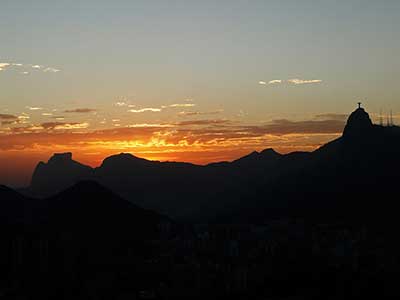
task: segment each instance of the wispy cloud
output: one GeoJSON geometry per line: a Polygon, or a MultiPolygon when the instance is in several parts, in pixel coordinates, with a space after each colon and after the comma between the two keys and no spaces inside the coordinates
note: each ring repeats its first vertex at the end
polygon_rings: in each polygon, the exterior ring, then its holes
{"type": "Polygon", "coordinates": [[[283,84],[285,83],[297,85],[308,84],[315,84],[322,83],[322,80],[318,79],[304,80],[306,79],[293,78],[295,79],[284,80],[280,79],[276,79],[268,81],[268,83],[265,81],[259,81],[259,84],[262,85],[274,85],[283,84]]]}
{"type": "Polygon", "coordinates": [[[121,107],[128,106],[128,103],[126,102],[117,102],[116,101],[115,106],[121,107]]]}
{"type": "Polygon", "coordinates": [[[14,68],[14,67],[19,69],[20,70],[20,74],[24,74],[25,75],[30,74],[29,70],[40,71],[47,73],[56,73],[61,71],[60,69],[48,66],[46,66],[35,64],[28,64],[16,63],[4,62],[0,62],[0,71],[3,71],[14,68]]]}
{"type": "Polygon", "coordinates": [[[144,123],[142,124],[131,124],[127,126],[130,128],[163,128],[174,127],[174,125],[172,124],[152,124],[144,123]]]}
{"type": "Polygon", "coordinates": [[[348,116],[347,114],[341,114],[331,113],[327,113],[325,114],[319,114],[315,116],[315,119],[320,120],[332,120],[343,121],[343,122],[347,120],[348,116]]]}
{"type": "Polygon", "coordinates": [[[52,67],[48,67],[44,69],[44,72],[56,73],[61,71],[60,70],[52,67]]]}
{"type": "Polygon", "coordinates": [[[32,111],[43,110],[43,108],[39,107],[33,107],[27,106],[26,108],[32,111]]]}
{"type": "Polygon", "coordinates": [[[216,120],[199,120],[183,121],[176,124],[179,126],[198,126],[213,125],[228,124],[232,123],[232,121],[224,119],[218,119],[216,120]]]}
{"type": "Polygon", "coordinates": [[[276,79],[274,80],[272,80],[267,83],[269,84],[281,84],[282,82],[282,80],[276,79]]]}
{"type": "Polygon", "coordinates": [[[134,109],[128,110],[128,112],[135,113],[152,112],[159,112],[163,109],[157,108],[143,108],[141,109],[134,109]]]}
{"type": "Polygon", "coordinates": [[[342,132],[345,123],[341,120],[332,119],[318,120],[294,121],[289,120],[285,119],[280,119],[278,120],[274,120],[270,123],[260,127],[265,133],[277,135],[294,134],[316,134],[338,133],[342,132]]]}
{"type": "Polygon", "coordinates": [[[211,115],[218,114],[223,112],[222,108],[221,110],[211,111],[207,112],[193,111],[182,111],[177,114],[180,116],[189,116],[206,115],[211,115]]]}
{"type": "Polygon", "coordinates": [[[175,103],[177,104],[172,104],[168,106],[174,108],[179,107],[177,108],[182,107],[193,107],[196,105],[193,103],[175,103]]]}
{"type": "Polygon", "coordinates": [[[70,113],[87,113],[94,112],[98,111],[96,109],[84,108],[76,108],[78,109],[66,110],[63,112],[70,113]]]}
{"type": "Polygon", "coordinates": [[[17,119],[21,120],[25,120],[30,119],[30,116],[28,114],[24,113],[23,113],[17,117],[19,118],[17,119]]]}
{"type": "Polygon", "coordinates": [[[41,127],[45,129],[64,130],[80,129],[84,129],[89,127],[89,123],[86,122],[82,123],[72,122],[74,123],[55,122],[46,122],[48,123],[43,123],[42,122],[41,127]]]}
{"type": "Polygon", "coordinates": [[[70,123],[60,122],[48,122],[38,125],[31,125],[20,127],[15,127],[11,129],[13,133],[17,133],[38,132],[44,132],[56,130],[68,130],[81,129],[85,129],[89,127],[89,123],[86,122],[82,123],[74,122],[70,123]]]}
{"type": "Polygon", "coordinates": [[[313,84],[322,83],[322,80],[317,79],[307,80],[305,80],[296,78],[294,79],[290,79],[289,78],[288,83],[296,84],[294,85],[309,84],[313,84]]]}

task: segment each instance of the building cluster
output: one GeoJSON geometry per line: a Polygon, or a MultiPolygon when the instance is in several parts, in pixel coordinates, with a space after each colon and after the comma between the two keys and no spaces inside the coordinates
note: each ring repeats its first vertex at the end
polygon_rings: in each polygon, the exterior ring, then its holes
{"type": "Polygon", "coordinates": [[[206,297],[251,295],[255,292],[271,296],[288,296],[295,291],[305,291],[310,294],[315,294],[334,277],[349,278],[358,278],[360,285],[374,277],[395,272],[399,261],[396,247],[388,242],[390,238],[362,226],[356,226],[351,228],[336,224],[307,224],[301,221],[279,220],[262,226],[250,225],[207,225],[185,226],[177,229],[169,224],[160,225],[160,238],[147,241],[143,251],[139,251],[137,244],[117,246],[111,249],[105,244],[90,248],[68,247],[68,237],[63,238],[62,242],[35,236],[19,234],[10,238],[1,249],[2,278],[0,291],[4,294],[26,289],[30,285],[34,288],[44,288],[43,285],[62,286],[67,282],[69,287],[67,293],[79,288],[80,292],[95,299],[101,295],[112,295],[114,299],[153,299],[190,298],[198,299],[206,297]]]}

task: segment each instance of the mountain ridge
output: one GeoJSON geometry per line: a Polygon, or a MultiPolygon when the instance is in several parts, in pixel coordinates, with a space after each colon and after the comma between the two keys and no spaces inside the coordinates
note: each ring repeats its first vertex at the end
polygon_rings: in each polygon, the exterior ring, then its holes
{"type": "MultiPolygon", "coordinates": [[[[384,170],[388,162],[398,165],[400,148],[399,142],[400,130],[396,126],[386,127],[373,124],[368,114],[363,108],[359,107],[349,117],[342,136],[324,145],[312,152],[295,152],[287,154],[281,154],[270,148],[259,152],[255,151],[236,160],[210,164],[202,166],[187,163],[150,161],[127,153],[123,153],[107,157],[99,167],[95,168],[88,168],[72,160],[72,154],[60,154],[50,159],[47,165],[42,163],[38,165],[36,176],[41,175],[45,179],[58,173],[49,171],[50,176],[44,171],[47,166],[59,161],[59,165],[65,164],[77,167],[80,172],[67,176],[67,181],[60,180],[61,185],[31,185],[31,192],[40,192],[44,197],[56,192],[55,187],[59,189],[65,188],[83,179],[93,180],[112,190],[122,197],[144,208],[151,209],[175,218],[193,219],[200,218],[213,218],[218,215],[232,213],[236,208],[240,214],[240,207],[248,209],[273,203],[276,208],[295,198],[313,199],[317,195],[322,198],[324,190],[352,190],[347,182],[353,175],[356,181],[370,182],[374,187],[373,180],[385,186],[386,182],[380,182],[376,175],[380,172],[388,172],[384,170]],[[256,198],[263,198],[267,195],[269,199],[260,204],[256,198]],[[85,172],[90,169],[89,176],[85,172]]],[[[393,172],[387,175],[392,180],[395,175],[393,172]]],[[[273,206],[269,211],[274,211],[273,206]]]]}

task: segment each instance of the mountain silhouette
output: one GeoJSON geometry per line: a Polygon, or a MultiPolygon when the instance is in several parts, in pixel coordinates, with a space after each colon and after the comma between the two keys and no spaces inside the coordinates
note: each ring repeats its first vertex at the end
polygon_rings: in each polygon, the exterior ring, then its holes
{"type": "Polygon", "coordinates": [[[372,197],[382,198],[382,195],[394,195],[394,189],[398,180],[397,170],[400,166],[400,129],[395,126],[382,126],[373,124],[368,114],[363,108],[359,107],[349,116],[342,136],[312,152],[297,152],[286,154],[280,154],[271,149],[252,153],[231,162],[215,163],[203,166],[186,163],[150,161],[130,154],[123,153],[106,158],[98,168],[93,169],[72,160],[71,154],[61,154],[53,156],[47,164],[39,163],[33,176],[32,183],[26,194],[46,196],[66,188],[79,180],[89,178],[110,189],[127,200],[140,206],[179,219],[208,221],[212,220],[261,222],[264,217],[289,216],[308,217],[312,215],[322,217],[327,214],[336,215],[341,208],[348,214],[364,201],[365,207],[370,206],[372,197]]]}
{"type": "Polygon", "coordinates": [[[255,192],[246,194],[246,201],[235,210],[225,215],[227,219],[244,222],[260,222],[267,217],[284,217],[310,219],[314,218],[320,221],[337,220],[384,223],[393,220],[390,216],[394,217],[398,204],[396,198],[396,187],[399,182],[398,170],[400,166],[400,132],[399,127],[393,126],[386,127],[372,124],[369,116],[363,108],[359,108],[349,116],[343,135],[337,139],[321,147],[306,157],[300,168],[293,169],[274,181],[267,184],[264,180],[253,186],[255,192]]]}
{"type": "Polygon", "coordinates": [[[24,223],[27,207],[31,199],[28,198],[18,193],[13,190],[6,187],[0,185],[0,224],[17,224],[24,223]]]}
{"type": "MultiPolygon", "coordinates": [[[[150,281],[142,270],[146,260],[156,249],[152,241],[161,239],[164,235],[161,230],[163,227],[172,228],[173,222],[168,218],[157,213],[143,209],[121,198],[108,189],[93,181],[82,181],[49,198],[37,199],[27,197],[0,185],[0,232],[2,236],[0,243],[0,262],[2,267],[0,272],[2,291],[7,294],[7,299],[89,299],[87,292],[88,286],[92,286],[92,281],[99,273],[126,274],[128,269],[130,286],[138,288],[150,281]]],[[[120,287],[114,287],[114,295],[120,287]]],[[[106,298],[113,298],[110,294],[106,298]]],[[[124,282],[123,278],[118,282],[124,282]]]]}
{"type": "Polygon", "coordinates": [[[47,163],[41,162],[37,165],[33,173],[31,182],[30,191],[32,195],[47,196],[61,191],[68,187],[69,187],[81,180],[88,179],[93,176],[93,169],[90,167],[82,164],[72,159],[72,153],[57,153],[50,158],[47,163]]]}
{"type": "Polygon", "coordinates": [[[259,152],[255,151],[245,156],[233,161],[232,164],[238,167],[248,167],[246,168],[253,167],[253,168],[264,167],[269,166],[277,162],[282,156],[282,155],[278,153],[274,150],[270,148],[269,148],[259,152]]]}
{"type": "Polygon", "coordinates": [[[0,186],[0,222],[13,225],[28,225],[39,230],[43,229],[58,232],[74,232],[78,234],[89,231],[104,234],[109,233],[113,235],[122,234],[137,238],[155,234],[160,223],[165,222],[170,222],[168,218],[149,210],[145,210],[118,196],[108,189],[93,181],[81,181],[69,188],[51,197],[39,199],[29,198],[4,186],[0,186]]]}
{"type": "Polygon", "coordinates": [[[353,112],[352,112],[347,121],[346,125],[344,129],[343,136],[347,138],[351,138],[364,137],[370,132],[373,130],[374,126],[370,118],[368,113],[364,110],[364,108],[359,107],[353,112]]]}
{"type": "Polygon", "coordinates": [[[36,222],[41,226],[60,232],[71,231],[77,233],[88,232],[92,235],[99,234],[100,239],[106,236],[112,237],[121,236],[129,237],[133,239],[141,239],[146,237],[155,236],[159,224],[168,219],[154,212],[143,209],[123,199],[94,181],[82,181],[58,194],[49,198],[38,200],[38,206],[35,207],[38,210],[36,222]]]}

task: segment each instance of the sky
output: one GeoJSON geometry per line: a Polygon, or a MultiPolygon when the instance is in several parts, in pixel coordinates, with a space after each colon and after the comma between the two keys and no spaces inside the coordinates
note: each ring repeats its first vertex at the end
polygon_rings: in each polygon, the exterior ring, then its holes
{"type": "Polygon", "coordinates": [[[33,168],[40,160],[47,161],[53,152],[73,152],[75,160],[97,167],[107,155],[123,152],[154,160],[186,161],[200,164],[237,158],[252,151],[271,147],[282,153],[297,151],[311,151],[340,135],[347,117],[360,101],[376,122],[381,112],[385,117],[392,109],[395,122],[400,123],[400,60],[398,54],[400,50],[400,0],[287,1],[248,1],[225,0],[179,1],[137,0],[133,1],[73,0],[2,0],[0,12],[0,183],[15,186],[28,185],[33,168]]]}

